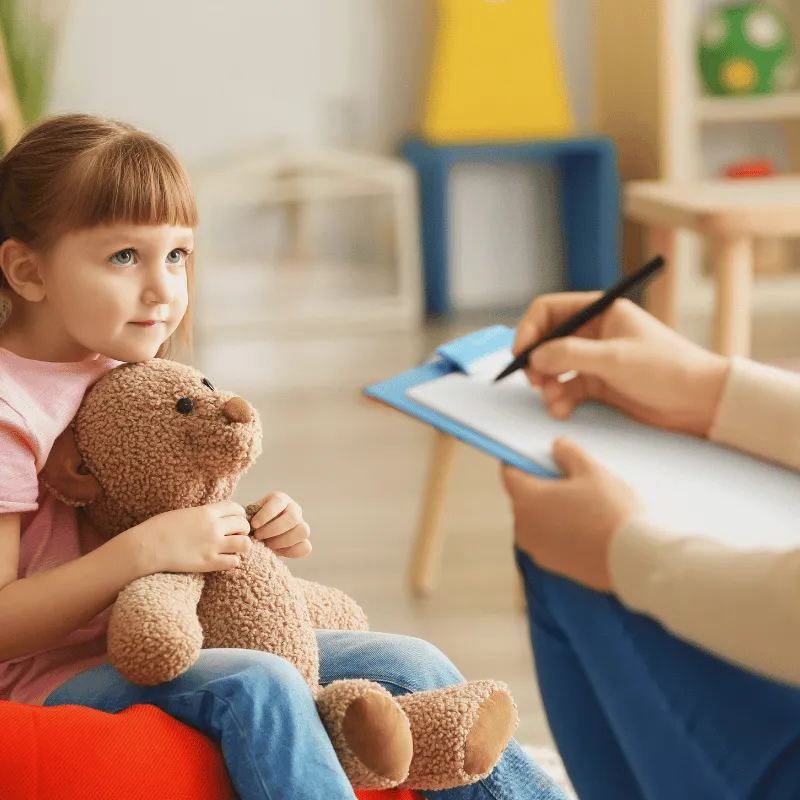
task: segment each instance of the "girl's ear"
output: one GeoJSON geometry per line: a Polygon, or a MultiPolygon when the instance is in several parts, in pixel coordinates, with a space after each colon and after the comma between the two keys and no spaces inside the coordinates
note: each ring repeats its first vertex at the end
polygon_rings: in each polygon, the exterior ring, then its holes
{"type": "Polygon", "coordinates": [[[45,288],[41,276],[39,259],[36,253],[29,247],[14,239],[8,239],[0,245],[0,266],[11,289],[18,295],[31,302],[39,302],[45,298],[45,288]]]}
{"type": "Polygon", "coordinates": [[[85,506],[99,499],[103,493],[102,487],[95,477],[85,467],[75,442],[73,429],[71,424],[55,441],[46,463],[39,476],[42,483],[62,502],[75,507],[85,506]]]}

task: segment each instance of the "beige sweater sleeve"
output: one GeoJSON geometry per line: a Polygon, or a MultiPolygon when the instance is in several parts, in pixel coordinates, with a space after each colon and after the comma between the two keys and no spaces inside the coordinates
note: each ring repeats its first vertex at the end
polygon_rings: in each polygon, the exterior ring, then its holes
{"type": "MultiPolygon", "coordinates": [[[[640,519],[628,522],[617,533],[611,546],[610,563],[613,585],[621,601],[630,608],[655,618],[674,634],[728,660],[775,679],[800,685],[800,548],[787,553],[735,550],[700,537],[683,537],[660,528],[650,520],[640,519]]],[[[709,439],[800,471],[800,376],[743,359],[734,359],[709,439]]]]}

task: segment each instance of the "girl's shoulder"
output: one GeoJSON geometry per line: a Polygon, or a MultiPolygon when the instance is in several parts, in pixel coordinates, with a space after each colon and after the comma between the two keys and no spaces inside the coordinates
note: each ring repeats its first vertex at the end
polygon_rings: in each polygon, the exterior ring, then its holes
{"type": "Polygon", "coordinates": [[[24,358],[0,347],[0,426],[11,427],[13,433],[23,438],[36,457],[37,467],[41,468],[55,440],[66,428],[75,416],[88,387],[119,363],[107,358],[88,362],[66,363],[42,362],[24,358]]]}
{"type": "Polygon", "coordinates": [[[0,397],[0,514],[9,513],[23,513],[35,511],[38,506],[38,464],[42,463],[43,439],[35,434],[23,416],[0,397]]]}

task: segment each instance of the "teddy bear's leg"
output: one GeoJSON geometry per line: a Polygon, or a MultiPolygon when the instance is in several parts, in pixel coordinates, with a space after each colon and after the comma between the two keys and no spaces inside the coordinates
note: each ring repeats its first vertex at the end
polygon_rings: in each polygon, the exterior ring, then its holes
{"type": "Polygon", "coordinates": [[[409,694],[396,698],[400,706],[405,712],[411,724],[414,754],[407,779],[402,784],[403,788],[434,791],[468,785],[486,777],[492,771],[512,737],[518,723],[517,709],[505,685],[492,681],[476,681],[430,691],[409,694]]]}
{"type": "Polygon", "coordinates": [[[138,685],[153,686],[173,679],[187,670],[196,660],[202,647],[203,633],[197,614],[197,607],[204,583],[204,574],[176,574],[158,573],[141,578],[128,585],[119,595],[112,611],[107,637],[107,647],[112,665],[129,681],[138,685]]]}
{"type": "Polygon", "coordinates": [[[317,629],[334,630],[363,631],[368,630],[366,614],[354,600],[340,590],[295,577],[296,582],[304,593],[313,627],[317,629]]]}
{"type": "Polygon", "coordinates": [[[317,691],[316,699],[319,712],[341,764],[355,789],[387,789],[399,785],[407,776],[413,753],[411,730],[408,719],[389,692],[378,684],[367,680],[356,679],[336,681],[317,691]]]}

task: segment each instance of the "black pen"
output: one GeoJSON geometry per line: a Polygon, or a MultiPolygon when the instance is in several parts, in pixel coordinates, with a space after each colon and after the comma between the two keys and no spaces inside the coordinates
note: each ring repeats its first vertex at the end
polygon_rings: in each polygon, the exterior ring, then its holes
{"type": "Polygon", "coordinates": [[[495,383],[520,369],[526,367],[531,353],[542,344],[551,340],[568,336],[574,333],[588,322],[603,312],[616,300],[642,284],[666,263],[662,256],[657,256],[638,271],[622,279],[608,290],[603,296],[580,311],[557,327],[549,334],[516,357],[495,379],[495,383]]]}

